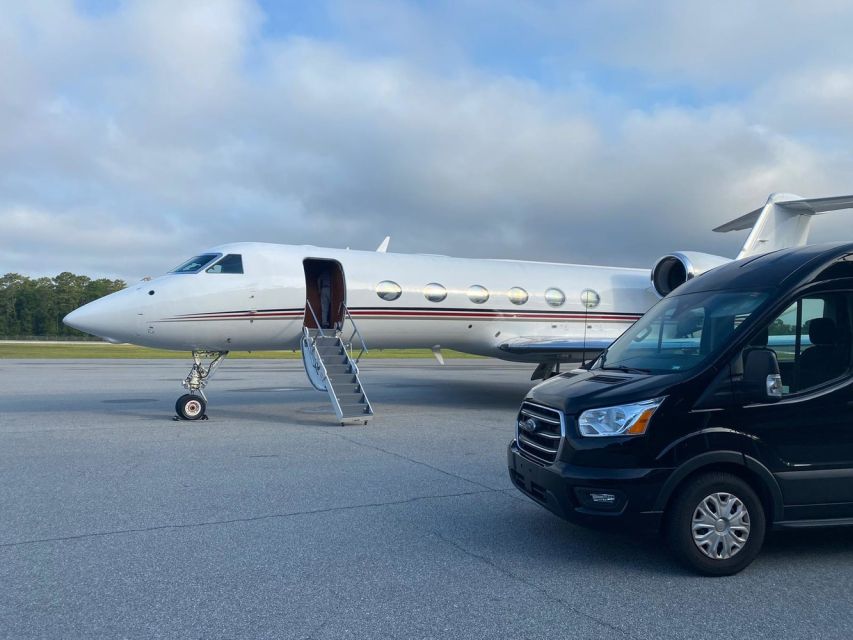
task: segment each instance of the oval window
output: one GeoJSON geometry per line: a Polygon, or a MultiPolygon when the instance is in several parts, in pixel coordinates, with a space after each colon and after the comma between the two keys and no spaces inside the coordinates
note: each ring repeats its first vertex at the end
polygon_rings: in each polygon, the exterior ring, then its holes
{"type": "Polygon", "coordinates": [[[402,293],[402,289],[400,285],[393,281],[385,280],[376,285],[376,293],[382,300],[391,301],[398,299],[402,293]]]}
{"type": "Polygon", "coordinates": [[[566,297],[562,290],[555,288],[550,288],[545,291],[544,297],[548,305],[554,307],[560,307],[565,303],[566,297]]]}
{"type": "Polygon", "coordinates": [[[508,292],[508,297],[511,303],[517,305],[521,305],[525,304],[529,300],[529,296],[528,292],[524,289],[519,287],[512,287],[508,292]]]}
{"type": "Polygon", "coordinates": [[[468,290],[467,294],[470,301],[476,304],[482,304],[488,301],[490,295],[488,289],[479,285],[472,285],[468,290]]]}
{"type": "Polygon", "coordinates": [[[442,302],[447,296],[447,290],[443,285],[436,283],[429,283],[424,289],[424,295],[427,300],[433,302],[442,302]]]}
{"type": "Polygon", "coordinates": [[[581,292],[580,300],[583,306],[587,308],[593,308],[597,307],[600,303],[600,298],[599,294],[595,291],[590,289],[586,289],[581,292]]]}

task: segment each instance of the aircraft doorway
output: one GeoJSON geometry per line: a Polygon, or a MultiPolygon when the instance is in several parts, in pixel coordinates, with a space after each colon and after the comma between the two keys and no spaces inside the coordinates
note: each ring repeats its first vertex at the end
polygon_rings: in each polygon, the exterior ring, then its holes
{"type": "Polygon", "coordinates": [[[306,284],[306,305],[304,317],[304,326],[311,329],[319,329],[340,330],[343,326],[346,298],[346,288],[343,268],[339,262],[331,260],[309,258],[303,261],[306,284]]]}

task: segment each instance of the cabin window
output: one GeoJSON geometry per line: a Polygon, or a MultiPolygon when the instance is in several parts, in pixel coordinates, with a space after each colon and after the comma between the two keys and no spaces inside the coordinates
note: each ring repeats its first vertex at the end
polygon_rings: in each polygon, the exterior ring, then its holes
{"type": "Polygon", "coordinates": [[[402,287],[394,281],[386,280],[377,284],[375,289],[377,296],[386,301],[392,301],[397,300],[402,295],[402,287]]]}
{"type": "Polygon", "coordinates": [[[601,300],[599,294],[595,291],[590,289],[586,289],[581,292],[580,300],[583,306],[589,309],[595,308],[599,305],[601,300]]]}
{"type": "Polygon", "coordinates": [[[529,296],[528,292],[524,289],[520,287],[512,287],[508,292],[508,297],[511,303],[517,305],[521,305],[525,304],[529,300],[529,296]]]}
{"type": "Polygon", "coordinates": [[[171,271],[171,273],[196,273],[221,255],[222,254],[203,254],[192,258],[171,271]]]}
{"type": "Polygon", "coordinates": [[[488,289],[479,285],[472,285],[468,290],[467,294],[470,301],[476,304],[482,304],[488,301],[490,296],[488,289]]]}
{"type": "Polygon", "coordinates": [[[447,296],[447,290],[443,285],[436,283],[429,283],[424,289],[424,296],[428,301],[437,303],[443,301],[447,296]]]}
{"type": "Polygon", "coordinates": [[[544,296],[547,304],[552,307],[560,307],[565,303],[566,297],[563,291],[557,288],[550,288],[545,291],[544,296]]]}
{"type": "Polygon", "coordinates": [[[767,326],[757,333],[735,364],[735,371],[739,369],[750,348],[769,348],[776,353],[782,379],[783,395],[806,392],[849,373],[853,352],[851,341],[853,337],[853,293],[822,293],[806,295],[793,303],[767,326]]]}
{"type": "Polygon", "coordinates": [[[225,274],[244,274],[242,259],[241,254],[228,254],[213,265],[206,269],[206,273],[225,274]]]}

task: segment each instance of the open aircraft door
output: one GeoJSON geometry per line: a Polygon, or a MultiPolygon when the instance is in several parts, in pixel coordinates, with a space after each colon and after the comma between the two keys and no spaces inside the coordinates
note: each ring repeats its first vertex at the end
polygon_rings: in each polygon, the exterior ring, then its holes
{"type": "Polygon", "coordinates": [[[311,329],[321,329],[334,333],[342,328],[345,314],[346,294],[346,285],[344,271],[342,266],[337,260],[307,258],[303,262],[306,284],[306,299],[304,321],[304,327],[311,329]]]}

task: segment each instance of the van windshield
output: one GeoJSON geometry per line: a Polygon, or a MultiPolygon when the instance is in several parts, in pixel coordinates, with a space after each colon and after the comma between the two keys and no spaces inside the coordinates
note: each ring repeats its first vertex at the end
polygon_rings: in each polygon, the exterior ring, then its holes
{"type": "Polygon", "coordinates": [[[694,369],[719,352],[743,323],[768,297],[768,292],[742,291],[707,291],[668,297],[662,300],[612,344],[593,368],[630,370],[645,373],[668,373],[694,369]]]}

